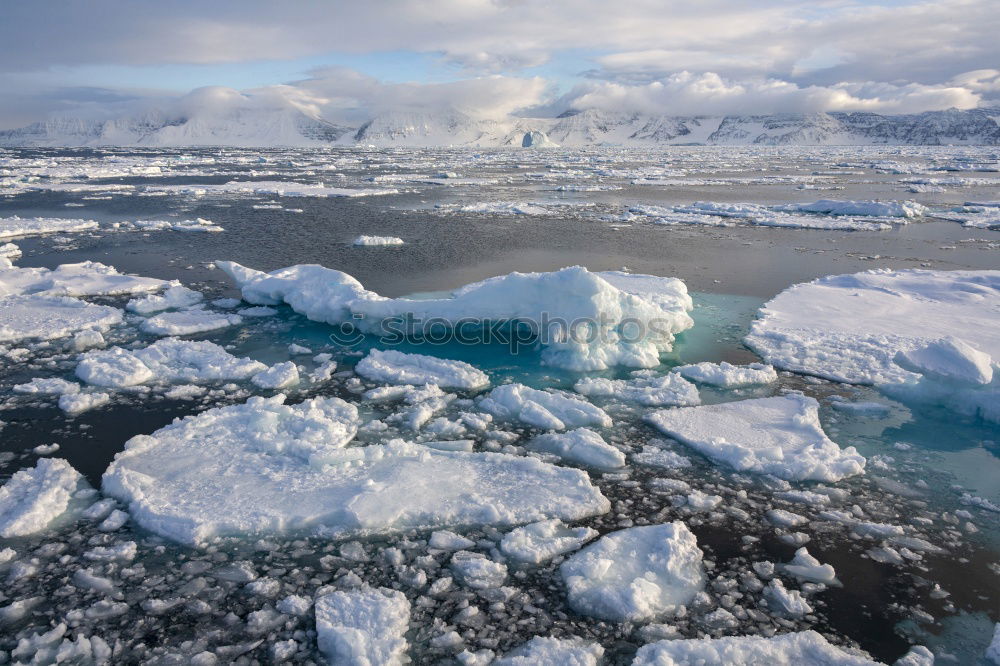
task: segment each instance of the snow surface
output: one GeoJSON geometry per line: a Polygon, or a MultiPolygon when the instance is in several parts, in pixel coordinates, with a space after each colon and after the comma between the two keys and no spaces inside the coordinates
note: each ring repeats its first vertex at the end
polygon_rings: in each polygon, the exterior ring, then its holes
{"type": "Polygon", "coordinates": [[[505,535],[501,541],[500,548],[505,555],[520,562],[539,564],[555,557],[577,549],[598,536],[598,532],[592,528],[584,527],[570,528],[557,519],[553,519],[530,524],[516,528],[505,535]]]}
{"type": "Polygon", "coordinates": [[[661,410],[647,416],[647,421],[666,434],[677,439],[717,462],[739,470],[773,475],[783,479],[796,481],[811,480],[832,482],[863,472],[866,460],[852,447],[842,449],[825,434],[819,421],[818,404],[815,399],[796,394],[747,400],[712,405],[661,410]]]}
{"type": "Polygon", "coordinates": [[[71,297],[32,295],[28,296],[13,295],[0,298],[0,342],[15,342],[34,339],[48,340],[72,336],[81,331],[106,332],[123,321],[123,312],[115,307],[90,304],[71,297]]]}
{"type": "Polygon", "coordinates": [[[575,383],[574,391],[589,397],[609,397],[628,402],[634,402],[644,406],[692,406],[700,404],[700,397],[697,387],[679,375],[671,373],[660,375],[638,371],[633,379],[625,380],[618,380],[602,378],[582,378],[575,383]]]}
{"type": "Polygon", "coordinates": [[[167,338],[156,341],[147,347],[137,350],[130,350],[119,347],[112,347],[106,350],[90,351],[82,355],[76,369],[76,376],[89,384],[103,387],[120,388],[151,383],[180,383],[184,384],[244,380],[266,369],[265,364],[246,358],[237,358],[218,345],[207,341],[192,341],[167,338]]]}
{"type": "Polygon", "coordinates": [[[400,592],[386,588],[364,588],[359,590],[339,591],[319,597],[315,600],[316,631],[319,650],[330,664],[349,666],[393,666],[406,663],[405,652],[407,645],[405,634],[409,627],[410,606],[405,596],[400,592]]]}
{"type": "Polygon", "coordinates": [[[743,366],[737,366],[724,362],[718,363],[703,362],[694,364],[675,367],[671,370],[690,380],[705,384],[729,389],[755,385],[767,384],[777,381],[777,374],[772,366],[758,363],[753,363],[743,366]]]}
{"type": "Polygon", "coordinates": [[[132,437],[103,476],[104,493],[126,502],[136,522],[164,536],[189,544],[204,543],[215,536],[314,531],[336,534],[380,534],[407,529],[486,524],[516,524],[552,518],[578,519],[608,511],[609,504],[583,472],[502,454],[446,452],[397,440],[381,445],[345,448],[360,424],[355,407],[336,398],[316,398],[297,405],[285,405],[283,396],[250,399],[248,403],[212,409],[176,422],[151,434],[132,437]]]}
{"type": "Polygon", "coordinates": [[[355,372],[361,376],[372,381],[394,384],[409,384],[414,385],[433,384],[443,388],[452,388],[470,390],[486,387],[490,382],[487,375],[470,364],[454,360],[449,360],[421,354],[409,354],[393,350],[373,350],[355,365],[355,372]]]}
{"type": "Polygon", "coordinates": [[[527,447],[533,450],[558,456],[565,461],[599,469],[614,470],[625,466],[625,455],[621,451],[607,443],[599,434],[587,428],[579,428],[563,433],[550,433],[537,436],[527,443],[527,447]]]}
{"type": "Polygon", "coordinates": [[[502,420],[517,421],[542,429],[551,430],[590,426],[610,427],[613,423],[610,417],[601,409],[583,400],[565,394],[534,389],[521,384],[506,384],[493,389],[486,397],[479,402],[479,408],[502,420]]]}
{"type": "Polygon", "coordinates": [[[673,523],[629,528],[608,534],[578,553],[574,554],[561,565],[560,571],[567,588],[568,603],[577,613],[611,621],[649,621],[689,602],[704,587],[705,579],[702,562],[703,553],[698,547],[696,539],[684,523],[677,521],[673,523]]]}
{"type": "Polygon", "coordinates": [[[88,487],[82,476],[65,460],[57,458],[40,458],[34,467],[18,470],[0,489],[0,537],[5,538],[21,537],[43,530],[68,510],[74,493],[78,490],[88,487]]]}
{"type": "Polygon", "coordinates": [[[542,361],[550,365],[576,370],[600,370],[616,365],[650,368],[659,364],[660,353],[671,350],[675,334],[694,325],[687,311],[694,307],[681,282],[675,279],[621,274],[596,274],[578,266],[547,273],[514,273],[474,283],[456,290],[450,298],[418,300],[384,298],[365,289],[358,281],[345,273],[315,265],[298,265],[264,274],[232,262],[216,262],[240,286],[244,300],[257,304],[272,305],[284,302],[312,320],[335,324],[349,322],[366,333],[382,333],[384,320],[428,322],[505,322],[522,321],[534,326],[543,346],[542,361]],[[572,322],[586,322],[573,330],[572,322]]]}
{"type": "Polygon", "coordinates": [[[779,368],[851,383],[874,384],[904,381],[915,376],[894,363],[896,352],[914,350],[940,338],[956,336],[994,358],[1000,358],[1000,271],[941,271],[912,269],[899,271],[875,270],[861,273],[826,277],[789,288],[764,305],[744,341],[768,361],[779,368]]]}

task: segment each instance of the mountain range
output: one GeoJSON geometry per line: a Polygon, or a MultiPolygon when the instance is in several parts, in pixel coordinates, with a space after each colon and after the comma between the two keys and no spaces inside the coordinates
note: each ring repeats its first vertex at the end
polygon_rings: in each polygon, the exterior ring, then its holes
{"type": "Polygon", "coordinates": [[[66,117],[35,123],[22,128],[0,131],[0,147],[179,146],[313,147],[328,145],[524,147],[565,147],[695,145],[1000,145],[1000,108],[958,109],[901,115],[885,115],[867,112],[834,112],[801,114],[686,116],[572,110],[551,118],[512,117],[502,120],[481,120],[457,111],[396,111],[379,114],[360,124],[332,122],[294,107],[230,110],[224,113],[197,113],[187,116],[153,110],[110,120],[89,120],[66,117]]]}

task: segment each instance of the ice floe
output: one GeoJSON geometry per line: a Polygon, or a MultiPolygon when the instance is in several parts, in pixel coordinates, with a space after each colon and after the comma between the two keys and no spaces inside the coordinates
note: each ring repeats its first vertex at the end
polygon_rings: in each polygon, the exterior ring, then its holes
{"type": "Polygon", "coordinates": [[[549,433],[537,436],[528,442],[527,447],[536,451],[553,454],[566,461],[593,468],[609,470],[617,469],[625,466],[625,455],[621,451],[607,443],[599,434],[587,428],[578,428],[564,433],[549,433]]]}
{"type": "Polygon", "coordinates": [[[777,374],[772,366],[758,363],[753,363],[743,366],[738,366],[723,362],[719,363],[701,362],[701,363],[679,366],[671,370],[689,380],[704,384],[730,389],[756,385],[768,384],[777,381],[777,374]]]}
{"type": "Polygon", "coordinates": [[[700,404],[700,396],[696,387],[683,377],[672,373],[658,375],[649,371],[638,371],[633,374],[633,378],[628,380],[618,380],[602,378],[584,378],[577,381],[573,387],[576,392],[589,397],[607,397],[629,402],[634,402],[644,406],[692,406],[700,404]]]}
{"type": "Polygon", "coordinates": [[[591,426],[610,427],[613,423],[611,418],[601,409],[585,401],[566,394],[535,389],[519,384],[507,384],[495,388],[479,402],[479,408],[502,420],[517,421],[542,429],[551,430],[591,426]]]}
{"type": "Polygon", "coordinates": [[[913,374],[894,363],[896,352],[913,350],[937,339],[958,335],[967,343],[996,358],[1000,358],[1000,271],[939,271],[914,269],[900,271],[876,270],[855,274],[831,276],[789,288],[764,305],[745,342],[772,364],[783,369],[811,374],[839,381],[868,384],[904,381],[913,378],[913,374]]]}
{"type": "Polygon", "coordinates": [[[542,358],[547,364],[578,370],[600,370],[615,365],[651,368],[659,363],[660,354],[671,349],[675,334],[692,326],[690,298],[680,281],[671,278],[592,273],[581,267],[572,267],[549,273],[513,273],[467,285],[455,291],[450,298],[418,300],[384,298],[366,289],[348,274],[314,265],[293,266],[266,274],[230,262],[216,262],[240,286],[244,299],[255,304],[272,305],[283,302],[312,320],[335,324],[349,322],[366,333],[384,332],[383,321],[405,318],[420,323],[432,321],[445,325],[474,322],[484,326],[492,322],[520,322],[528,324],[543,346],[542,358]]]}
{"type": "Polygon", "coordinates": [[[115,307],[91,304],[69,297],[34,295],[26,296],[12,295],[0,298],[0,342],[16,342],[24,340],[48,340],[67,337],[83,331],[106,332],[123,321],[123,312],[115,307]]]}
{"type": "Polygon", "coordinates": [[[17,471],[0,489],[0,537],[7,538],[25,536],[45,529],[69,509],[74,493],[88,487],[82,476],[65,460],[57,458],[41,458],[34,467],[17,471]]]}
{"type": "Polygon", "coordinates": [[[491,662],[491,666],[545,666],[558,664],[562,666],[598,666],[604,654],[604,648],[596,643],[576,638],[536,637],[503,656],[491,662]]]}
{"type": "Polygon", "coordinates": [[[866,460],[852,446],[842,449],[825,434],[819,421],[818,404],[815,399],[795,394],[747,400],[697,407],[684,407],[658,411],[646,416],[649,422],[664,433],[677,439],[717,462],[727,465],[737,470],[769,474],[788,480],[813,480],[833,482],[863,472],[866,460]]]}
{"type": "Polygon", "coordinates": [[[372,381],[394,384],[433,384],[445,388],[453,388],[471,390],[485,387],[490,383],[487,375],[468,363],[419,354],[409,354],[393,350],[373,350],[356,364],[355,372],[361,376],[372,381]]]}
{"type": "Polygon", "coordinates": [[[362,235],[357,237],[353,240],[352,245],[357,246],[396,246],[405,244],[404,240],[398,237],[388,236],[362,235]]]}
{"type": "Polygon", "coordinates": [[[164,310],[189,308],[201,302],[204,298],[201,293],[178,284],[173,284],[160,294],[151,294],[141,298],[130,300],[126,305],[126,310],[143,315],[153,314],[164,310]]]}
{"type": "Polygon", "coordinates": [[[565,525],[558,518],[531,524],[516,528],[505,535],[500,544],[501,551],[508,557],[520,562],[539,564],[555,557],[577,549],[598,536],[598,532],[592,528],[584,527],[571,528],[565,525]]]}
{"type": "Polygon", "coordinates": [[[183,543],[198,544],[217,536],[320,530],[332,534],[381,534],[405,529],[484,524],[516,524],[552,518],[575,520],[607,511],[609,504],[583,472],[504,454],[447,452],[397,440],[381,445],[345,448],[360,424],[355,407],[336,398],[316,398],[297,405],[284,405],[284,395],[271,398],[251,398],[247,403],[214,409],[180,420],[152,434],[132,437],[103,476],[104,493],[126,502],[135,521],[147,528],[183,543]]]}
{"type": "Polygon", "coordinates": [[[0,295],[17,294],[36,294],[70,296],[109,296],[146,293],[160,290],[169,285],[168,281],[151,278],[121,274],[113,267],[91,261],[59,265],[55,269],[10,267],[0,269],[0,295]]]}
{"type": "Polygon", "coordinates": [[[213,331],[241,324],[243,320],[240,315],[219,313],[196,309],[162,313],[145,320],[140,325],[140,330],[154,335],[171,336],[191,335],[213,331]]]}
{"type": "Polygon", "coordinates": [[[683,522],[629,528],[608,534],[568,559],[561,566],[560,571],[566,585],[569,605],[578,613],[611,621],[649,621],[689,602],[704,586],[703,554],[694,535],[683,522]]]}
{"type": "Polygon", "coordinates": [[[98,222],[92,220],[74,219],[48,218],[39,217],[33,218],[23,218],[15,217],[0,218],[0,240],[5,239],[54,233],[76,232],[93,230],[99,227],[98,222]]]}
{"type": "Polygon", "coordinates": [[[385,588],[365,588],[358,590],[339,591],[318,597],[315,602],[316,630],[318,647],[328,663],[349,666],[401,665],[407,662],[405,652],[407,645],[405,634],[409,628],[410,604],[401,592],[385,588]]]}

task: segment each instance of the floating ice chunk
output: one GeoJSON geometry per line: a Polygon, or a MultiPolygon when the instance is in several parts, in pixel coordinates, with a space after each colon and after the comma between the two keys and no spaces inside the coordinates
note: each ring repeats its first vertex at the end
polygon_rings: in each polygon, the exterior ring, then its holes
{"type": "Polygon", "coordinates": [[[12,389],[15,393],[53,395],[61,395],[65,394],[78,393],[80,389],[80,385],[74,382],[67,381],[59,378],[33,378],[30,382],[16,385],[12,389]]]}
{"type": "Polygon", "coordinates": [[[209,220],[201,218],[197,218],[194,220],[172,221],[162,220],[139,220],[127,224],[132,227],[146,231],[171,230],[185,232],[207,232],[214,233],[223,232],[224,228],[216,224],[209,220]]]}
{"type": "Polygon", "coordinates": [[[492,662],[492,666],[547,666],[557,664],[561,666],[598,666],[604,654],[604,648],[596,643],[577,638],[536,637],[492,662]]]}
{"type": "Polygon", "coordinates": [[[609,397],[646,406],[692,406],[700,404],[700,397],[696,386],[677,374],[665,374],[657,376],[642,376],[629,380],[616,380],[601,378],[584,378],[577,381],[574,386],[574,390],[589,397],[609,397]]]}
{"type": "Polygon", "coordinates": [[[75,333],[71,345],[73,350],[80,352],[95,348],[101,348],[105,346],[106,342],[101,332],[94,330],[86,330],[75,333]]]}
{"type": "Polygon", "coordinates": [[[4,259],[13,260],[22,256],[22,252],[16,244],[12,243],[5,243],[0,246],[0,258],[4,259]]]}
{"type": "Polygon", "coordinates": [[[415,385],[428,384],[437,385],[443,388],[453,388],[470,390],[484,387],[490,383],[487,375],[468,363],[419,354],[409,354],[393,350],[383,350],[372,349],[367,356],[359,361],[355,367],[355,372],[361,376],[372,381],[394,384],[408,384],[415,385]]]}
{"type": "Polygon", "coordinates": [[[666,442],[658,439],[654,439],[642,447],[642,451],[632,455],[632,459],[639,464],[666,469],[674,469],[690,467],[692,463],[689,459],[674,452],[666,448],[666,442]]]}
{"type": "Polygon", "coordinates": [[[770,474],[788,480],[814,480],[831,482],[863,472],[866,460],[852,446],[842,449],[826,436],[819,422],[818,405],[815,399],[795,394],[748,400],[697,407],[686,407],[657,411],[646,417],[649,422],[667,435],[674,437],[715,461],[739,470],[770,474]]]}
{"type": "Polygon", "coordinates": [[[213,409],[178,421],[152,434],[132,437],[103,476],[104,493],[126,502],[137,523],[168,538],[195,545],[218,536],[313,531],[337,535],[376,535],[409,529],[486,524],[516,524],[552,518],[575,520],[605,512],[610,505],[582,471],[553,466],[534,459],[489,453],[444,452],[397,440],[381,445],[342,449],[355,434],[359,421],[355,407],[335,398],[318,398],[296,405],[284,405],[284,395],[271,398],[251,398],[248,403],[213,409]]]}
{"type": "Polygon", "coordinates": [[[758,363],[752,363],[745,366],[736,366],[725,362],[717,363],[703,362],[695,364],[676,367],[672,369],[688,380],[729,389],[771,383],[777,381],[777,374],[772,366],[758,363]]]}
{"type": "Polygon", "coordinates": [[[774,210],[820,213],[832,215],[887,217],[915,218],[925,216],[929,210],[921,204],[911,201],[903,201],[899,202],[832,200],[820,200],[812,203],[777,206],[774,210]]]}
{"type": "Polygon", "coordinates": [[[67,337],[84,330],[107,331],[124,320],[122,311],[114,307],[90,304],[73,298],[52,296],[15,296],[0,297],[0,342],[15,342],[34,339],[47,340],[67,337]]]}
{"type": "Polygon", "coordinates": [[[361,235],[354,239],[351,245],[358,246],[385,246],[404,245],[403,239],[397,237],[387,236],[361,235]]]}
{"type": "Polygon", "coordinates": [[[127,541],[111,546],[97,546],[89,550],[84,552],[83,557],[88,560],[109,562],[114,561],[130,561],[134,559],[137,553],[137,544],[133,541],[127,541]]]}
{"type": "Polygon", "coordinates": [[[897,364],[919,376],[917,381],[905,381],[880,385],[879,389],[888,396],[906,402],[940,405],[958,413],[1000,423],[1000,365],[988,355],[955,338],[948,338],[932,342],[923,347],[908,351],[899,351],[894,359],[897,364]]]}
{"type": "Polygon", "coordinates": [[[720,496],[707,494],[698,490],[694,490],[686,496],[688,507],[695,511],[710,511],[715,509],[724,499],[720,496]]]}
{"type": "Polygon", "coordinates": [[[558,456],[564,460],[599,469],[617,469],[623,467],[626,461],[624,453],[607,443],[598,433],[586,428],[578,428],[567,432],[543,434],[532,439],[526,446],[534,450],[558,456]]]}
{"type": "Polygon", "coordinates": [[[106,393],[96,392],[92,393],[71,393],[60,396],[58,403],[59,408],[64,411],[67,415],[74,416],[79,414],[105,405],[109,403],[111,399],[110,395],[106,393]]]}
{"type": "Polygon", "coordinates": [[[504,215],[513,215],[540,216],[552,214],[550,209],[538,204],[530,202],[483,202],[464,205],[458,209],[462,212],[483,214],[504,215]]]}
{"type": "Polygon", "coordinates": [[[533,389],[521,384],[507,384],[494,389],[478,403],[481,409],[500,419],[519,421],[542,429],[559,430],[570,428],[588,426],[610,427],[613,421],[603,410],[585,401],[563,394],[533,389]]]}
{"type": "Polygon", "coordinates": [[[190,335],[221,329],[241,324],[243,320],[239,315],[230,315],[199,310],[185,310],[187,311],[169,312],[160,314],[143,321],[139,328],[149,334],[167,336],[190,335]]]}
{"type": "Polygon", "coordinates": [[[678,521],[674,523],[630,528],[609,534],[571,557],[561,565],[560,571],[567,588],[568,602],[575,612],[611,621],[648,621],[669,611],[675,606],[687,604],[704,585],[705,579],[702,563],[703,553],[698,547],[696,538],[684,524],[678,521]]]}
{"type": "Polygon", "coordinates": [[[76,370],[77,376],[89,384],[106,387],[119,388],[148,383],[198,383],[222,381],[244,380],[266,369],[265,364],[246,358],[236,358],[218,345],[207,341],[191,341],[168,338],[159,340],[143,349],[133,351],[115,347],[105,350],[87,352],[81,358],[76,370]]]}
{"type": "Polygon", "coordinates": [[[810,521],[806,517],[796,513],[781,509],[773,509],[766,512],[768,522],[778,527],[796,527],[807,524],[810,521]]]}
{"type": "Polygon", "coordinates": [[[462,584],[473,589],[487,589],[500,587],[507,578],[507,568],[504,564],[491,560],[482,554],[468,551],[458,551],[451,557],[450,568],[462,584]]]}
{"type": "Polygon", "coordinates": [[[881,418],[887,416],[891,413],[891,408],[885,404],[869,401],[851,402],[838,396],[830,396],[830,406],[836,410],[853,414],[877,418],[881,418]]]}
{"type": "Polygon", "coordinates": [[[966,343],[995,358],[1000,358],[1000,271],[875,270],[851,275],[830,276],[789,288],[764,305],[745,342],[771,363],[783,369],[813,374],[838,381],[872,384],[904,381],[915,377],[892,361],[899,351],[908,352],[945,337],[959,335],[966,343]]]}
{"type": "Polygon", "coordinates": [[[812,612],[812,608],[799,591],[786,589],[781,581],[777,579],[773,579],[764,590],[763,595],[772,611],[786,617],[798,618],[812,612]]]}
{"type": "Polygon", "coordinates": [[[991,642],[986,651],[984,657],[998,666],[1000,666],[1000,621],[995,626],[993,636],[991,642]]]}
{"type": "Polygon", "coordinates": [[[9,538],[25,536],[42,530],[66,512],[70,506],[73,493],[87,486],[82,476],[65,460],[57,458],[43,458],[38,460],[35,466],[17,471],[0,489],[0,537],[9,538]]]}
{"type": "Polygon", "coordinates": [[[252,307],[244,308],[237,310],[237,314],[244,317],[267,317],[277,315],[279,310],[266,306],[256,306],[252,307]]]}
{"type": "Polygon", "coordinates": [[[298,384],[300,379],[298,368],[294,362],[290,361],[276,364],[270,368],[259,372],[251,377],[252,383],[261,388],[266,389],[280,389],[293,386],[298,384]]]}
{"type": "Polygon", "coordinates": [[[598,532],[592,528],[584,527],[570,528],[557,519],[534,523],[514,529],[503,537],[500,548],[505,555],[518,561],[534,564],[540,564],[554,557],[577,549],[598,536],[598,532]]]}
{"type": "Polygon", "coordinates": [[[90,220],[34,217],[36,218],[22,218],[15,216],[14,217],[0,218],[0,239],[56,233],[76,232],[93,230],[99,227],[98,222],[90,220]]]}
{"type": "Polygon", "coordinates": [[[144,315],[159,312],[170,309],[181,309],[193,306],[201,302],[205,296],[199,292],[177,284],[171,286],[161,294],[151,294],[139,299],[130,300],[126,306],[126,310],[144,315]]]}
{"type": "Polygon", "coordinates": [[[441,530],[432,533],[428,543],[429,547],[441,550],[462,550],[475,546],[475,542],[451,531],[441,530]]]}
{"type": "Polygon", "coordinates": [[[409,627],[410,606],[404,595],[400,592],[385,588],[373,589],[365,588],[360,590],[340,591],[319,597],[315,602],[316,627],[318,648],[329,663],[347,666],[372,666],[377,665],[394,666],[406,663],[405,654],[407,643],[404,636],[409,627]]]}
{"type": "Polygon", "coordinates": [[[675,334],[692,326],[690,298],[680,281],[668,278],[592,273],[581,267],[572,267],[549,273],[513,273],[468,285],[454,292],[451,298],[418,300],[384,298],[367,290],[349,274],[314,265],[294,266],[268,273],[252,270],[231,262],[217,262],[217,266],[228,273],[242,290],[243,298],[252,303],[271,305],[283,302],[312,320],[335,324],[350,323],[365,333],[383,333],[385,320],[439,321],[443,325],[466,325],[472,320],[486,327],[492,322],[527,322],[536,337],[544,332],[543,362],[575,370],[601,370],[613,365],[652,367],[659,364],[660,353],[671,349],[675,334]],[[545,332],[539,330],[542,325],[549,327],[545,332]]]}
{"type": "Polygon", "coordinates": [[[13,294],[37,294],[71,296],[107,296],[144,293],[157,291],[170,284],[164,280],[121,274],[113,267],[96,262],[87,261],[82,263],[58,265],[55,269],[39,268],[22,268],[16,267],[0,268],[0,295],[13,294]]]}
{"type": "Polygon", "coordinates": [[[845,651],[831,644],[819,633],[813,631],[795,632],[767,638],[759,636],[736,636],[732,637],[666,640],[646,645],[639,649],[632,666],[680,666],[690,664],[724,664],[728,666],[750,666],[761,664],[772,666],[798,666],[806,664],[829,666],[882,666],[879,662],[845,651]]]}

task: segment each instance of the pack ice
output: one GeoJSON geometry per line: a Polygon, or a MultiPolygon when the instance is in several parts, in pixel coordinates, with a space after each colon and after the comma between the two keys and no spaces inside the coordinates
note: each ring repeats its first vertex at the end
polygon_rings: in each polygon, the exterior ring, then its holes
{"type": "Polygon", "coordinates": [[[853,447],[842,449],[826,435],[820,424],[817,401],[813,398],[795,394],[747,400],[712,405],[661,410],[647,416],[647,421],[662,432],[679,440],[715,461],[738,470],[769,474],[791,481],[813,480],[831,482],[863,472],[866,461],[853,447]]]}
{"type": "Polygon", "coordinates": [[[675,334],[694,325],[687,312],[694,307],[681,280],[621,273],[592,273],[578,266],[547,273],[512,273],[467,285],[453,292],[450,298],[420,300],[385,298],[365,289],[361,283],[346,273],[314,265],[298,265],[267,273],[247,268],[233,262],[215,262],[239,285],[244,299],[255,304],[272,305],[284,302],[310,319],[331,324],[349,322],[368,334],[383,332],[385,320],[438,321],[452,325],[461,322],[527,322],[543,344],[542,359],[546,364],[576,370],[600,370],[616,365],[651,367],[658,365],[660,353],[671,350],[675,334]]]}
{"type": "Polygon", "coordinates": [[[85,480],[66,460],[55,458],[40,458],[34,467],[16,472],[0,489],[0,538],[10,538],[24,536],[43,530],[53,521],[66,512],[76,491],[88,487],[85,480]]]}
{"type": "Polygon", "coordinates": [[[166,537],[189,544],[202,544],[216,536],[317,531],[337,536],[382,534],[412,528],[489,524],[517,524],[552,518],[574,520],[606,512],[610,505],[582,471],[553,466],[534,459],[498,454],[441,451],[395,439],[383,445],[345,448],[360,425],[356,407],[336,398],[318,398],[287,406],[283,394],[268,398],[255,397],[243,404],[217,408],[179,420],[149,435],[134,436],[103,475],[103,492],[127,503],[134,519],[143,526],[166,537]]]}
{"type": "Polygon", "coordinates": [[[914,379],[915,375],[893,362],[897,352],[909,352],[944,337],[955,336],[994,358],[1000,358],[1000,271],[959,271],[909,270],[893,271],[882,269],[853,274],[826,277],[789,288],[764,305],[744,341],[768,362],[783,369],[815,375],[838,381],[866,384],[892,383],[914,379]]]}
{"type": "Polygon", "coordinates": [[[694,535],[683,522],[630,528],[608,534],[583,550],[573,555],[561,565],[560,572],[566,585],[569,605],[578,613],[610,621],[648,621],[686,604],[703,588],[705,580],[702,562],[703,554],[694,535]]]}

